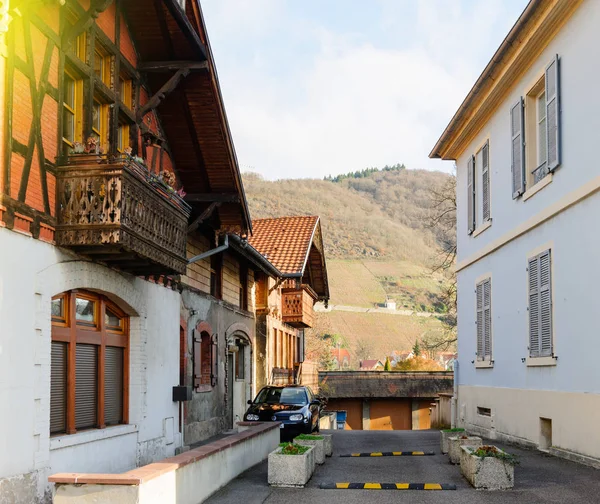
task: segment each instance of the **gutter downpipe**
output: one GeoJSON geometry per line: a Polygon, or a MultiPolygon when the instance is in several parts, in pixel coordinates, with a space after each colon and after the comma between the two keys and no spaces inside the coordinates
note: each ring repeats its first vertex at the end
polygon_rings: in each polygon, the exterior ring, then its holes
{"type": "Polygon", "coordinates": [[[229,248],[229,240],[228,235],[225,235],[223,244],[215,248],[193,257],[188,260],[188,265],[194,263],[211,256],[221,252],[229,248]]]}
{"type": "Polygon", "coordinates": [[[453,396],[451,402],[451,428],[456,428],[458,425],[458,385],[459,365],[458,361],[454,361],[453,396]]]}

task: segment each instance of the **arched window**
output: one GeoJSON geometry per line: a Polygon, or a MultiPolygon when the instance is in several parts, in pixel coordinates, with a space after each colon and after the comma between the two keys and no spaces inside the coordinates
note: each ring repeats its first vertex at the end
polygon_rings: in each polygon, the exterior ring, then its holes
{"type": "Polygon", "coordinates": [[[51,304],[52,324],[50,424],[50,434],[72,434],[79,430],[104,427],[128,422],[129,342],[129,318],[115,305],[103,296],[85,291],[71,291],[54,297],[51,304]]]}

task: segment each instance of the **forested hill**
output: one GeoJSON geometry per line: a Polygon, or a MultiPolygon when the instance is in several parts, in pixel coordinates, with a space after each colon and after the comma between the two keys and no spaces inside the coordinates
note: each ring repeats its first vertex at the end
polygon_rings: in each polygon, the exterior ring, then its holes
{"type": "Polygon", "coordinates": [[[401,164],[381,169],[370,169],[320,180],[308,179],[289,179],[274,181],[265,181],[258,174],[244,173],[244,183],[253,219],[298,214],[321,215],[327,257],[341,259],[400,259],[423,264],[435,254],[435,237],[427,225],[431,191],[444,185],[449,176],[444,173],[420,170],[406,170],[401,164]]]}

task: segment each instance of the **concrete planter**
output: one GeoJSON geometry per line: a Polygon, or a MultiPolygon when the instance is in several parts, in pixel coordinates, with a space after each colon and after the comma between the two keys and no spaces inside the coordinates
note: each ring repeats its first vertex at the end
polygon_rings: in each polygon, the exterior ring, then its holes
{"type": "Polygon", "coordinates": [[[448,452],[449,458],[451,463],[455,464],[459,464],[461,461],[461,447],[463,446],[478,447],[482,445],[482,441],[480,437],[472,436],[468,436],[464,439],[460,436],[448,437],[449,448],[448,452]]]}
{"type": "Polygon", "coordinates": [[[332,435],[328,434],[319,434],[324,438],[324,442],[325,454],[327,457],[331,457],[333,452],[333,442],[332,435]]]}
{"type": "Polygon", "coordinates": [[[297,455],[285,455],[281,454],[282,447],[270,453],[268,457],[268,482],[270,486],[285,487],[304,487],[311,477],[314,471],[315,463],[314,453],[315,449],[312,446],[308,451],[303,454],[297,455]]]}
{"type": "MultiPolygon", "coordinates": [[[[480,489],[499,490],[513,488],[514,484],[514,465],[501,459],[493,457],[478,457],[472,454],[475,448],[469,446],[462,446],[460,464],[461,472],[474,488],[480,489]]],[[[506,453],[499,449],[498,449],[502,453],[506,453]]]]}
{"type": "Polygon", "coordinates": [[[446,454],[449,450],[449,445],[448,440],[450,437],[454,437],[465,434],[464,430],[460,431],[442,430],[440,432],[441,453],[446,454]]]}
{"type": "Polygon", "coordinates": [[[336,412],[330,412],[326,411],[321,413],[320,420],[320,430],[333,430],[337,429],[337,416],[336,412]]]}
{"type": "Polygon", "coordinates": [[[315,463],[320,465],[325,462],[325,457],[326,453],[325,448],[325,441],[324,436],[318,436],[323,439],[308,440],[297,437],[294,439],[294,443],[304,446],[314,447],[315,459],[315,463]]]}

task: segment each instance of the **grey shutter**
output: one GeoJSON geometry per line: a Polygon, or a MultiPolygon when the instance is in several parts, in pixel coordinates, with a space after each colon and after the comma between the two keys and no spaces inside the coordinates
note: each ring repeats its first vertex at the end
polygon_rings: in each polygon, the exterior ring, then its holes
{"type": "Polygon", "coordinates": [[[479,283],[476,288],[477,319],[476,325],[477,329],[476,331],[477,345],[477,360],[483,360],[484,356],[484,340],[483,299],[483,283],[479,283]]]}
{"type": "Polygon", "coordinates": [[[210,338],[211,360],[210,358],[211,366],[211,372],[210,383],[212,387],[216,386],[218,382],[218,334],[214,333],[210,338]]]}
{"type": "Polygon", "coordinates": [[[201,384],[202,375],[201,371],[201,334],[197,336],[197,330],[192,330],[193,344],[193,378],[194,388],[198,388],[201,384]]]}
{"type": "Polygon", "coordinates": [[[489,279],[483,283],[483,319],[484,323],[483,342],[484,349],[483,354],[484,358],[488,358],[491,359],[491,280],[489,279]]]}
{"type": "Polygon", "coordinates": [[[482,198],[483,202],[482,217],[484,222],[490,220],[490,188],[489,165],[489,142],[486,142],[482,150],[482,198]]]}
{"type": "Polygon", "coordinates": [[[553,354],[552,341],[552,303],[551,280],[551,259],[550,250],[539,255],[540,303],[540,356],[550,356],[553,354]]]}
{"type": "Polygon", "coordinates": [[[468,170],[467,192],[468,208],[468,234],[472,234],[475,229],[475,157],[471,156],[469,159],[467,168],[468,170]]]}
{"type": "Polygon", "coordinates": [[[76,429],[80,429],[89,428],[97,426],[97,395],[98,359],[97,346],[88,344],[76,344],[76,369],[75,398],[75,425],[76,429]]]}
{"type": "Polygon", "coordinates": [[[539,270],[538,256],[529,260],[528,271],[529,301],[529,353],[530,357],[538,357],[540,354],[540,345],[539,341],[540,329],[539,319],[540,311],[539,270]]]}
{"type": "Polygon", "coordinates": [[[561,161],[560,142],[560,105],[559,66],[558,54],[551,63],[546,67],[545,74],[546,119],[547,125],[546,131],[547,133],[547,163],[548,171],[553,171],[559,166],[561,161]]]}
{"type": "Polygon", "coordinates": [[[105,347],[105,407],[104,420],[106,425],[118,424],[122,422],[123,414],[123,348],[115,347],[105,347]]]}
{"type": "Polygon", "coordinates": [[[66,406],[67,366],[68,344],[60,342],[52,342],[51,347],[51,381],[50,414],[50,434],[65,432],[66,428],[66,406]]]}
{"type": "Polygon", "coordinates": [[[511,155],[512,185],[513,199],[517,198],[525,192],[525,163],[524,140],[523,98],[521,97],[517,103],[511,107],[511,142],[512,140],[511,155]]]}

